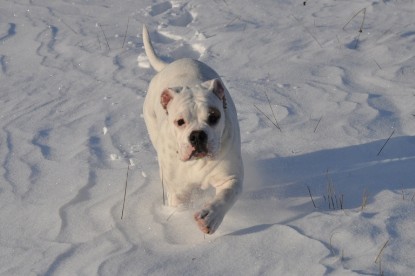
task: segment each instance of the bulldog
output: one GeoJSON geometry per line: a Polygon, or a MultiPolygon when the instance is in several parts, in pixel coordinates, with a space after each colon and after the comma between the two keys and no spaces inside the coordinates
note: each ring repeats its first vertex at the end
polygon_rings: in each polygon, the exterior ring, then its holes
{"type": "Polygon", "coordinates": [[[184,206],[189,202],[192,190],[196,188],[205,189],[212,187],[216,190],[212,201],[194,214],[194,218],[201,231],[207,234],[213,234],[218,228],[227,212],[234,204],[242,190],[243,174],[243,167],[241,155],[240,131],[235,107],[228,91],[217,73],[207,65],[197,60],[186,58],[180,59],[170,63],[166,63],[155,54],[146,26],[143,26],[143,41],[146,54],[152,67],[158,72],[152,79],[149,85],[143,108],[143,114],[151,141],[157,153],[161,179],[166,195],[168,205],[173,207],[184,206]]]}

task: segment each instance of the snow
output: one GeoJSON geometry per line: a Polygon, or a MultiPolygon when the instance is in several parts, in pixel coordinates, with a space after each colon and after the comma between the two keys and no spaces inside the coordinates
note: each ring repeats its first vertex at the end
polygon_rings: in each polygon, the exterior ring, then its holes
{"type": "Polygon", "coordinates": [[[192,0],[174,1],[54,0],[2,0],[0,6],[0,274],[5,275],[378,275],[412,275],[415,270],[415,25],[413,19],[415,8],[413,0],[324,0],[302,1],[192,0]],[[164,206],[155,152],[149,140],[142,115],[142,106],[148,84],[154,72],[144,54],[141,37],[142,24],[147,24],[157,52],[167,61],[185,57],[198,58],[220,73],[238,109],[246,174],[243,194],[214,235],[204,236],[193,221],[192,215],[207,195],[195,195],[195,204],[187,210],[177,210],[164,206]],[[121,219],[126,181],[127,185],[124,213],[121,219]]]}

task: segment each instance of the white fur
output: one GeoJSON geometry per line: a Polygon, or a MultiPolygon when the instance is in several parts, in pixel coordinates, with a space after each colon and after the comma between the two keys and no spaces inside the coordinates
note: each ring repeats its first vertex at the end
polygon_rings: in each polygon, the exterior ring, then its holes
{"type": "Polygon", "coordinates": [[[239,125],[234,104],[228,92],[216,72],[205,64],[194,59],[181,59],[168,64],[161,60],[154,51],[145,25],[143,31],[143,38],[146,53],[153,68],[158,72],[150,82],[143,109],[144,117],[151,140],[157,152],[160,169],[160,173],[167,194],[168,204],[174,206],[185,205],[193,188],[198,187],[204,189],[210,186],[215,188],[215,198],[201,210],[193,216],[202,232],[210,234],[214,233],[222,221],[225,214],[233,205],[242,189],[243,173],[243,167],[241,158],[239,125]],[[207,134],[206,152],[197,153],[189,138],[193,131],[202,131],[207,134]],[[215,125],[208,124],[208,117],[212,110],[217,110],[222,115],[215,125]]]}

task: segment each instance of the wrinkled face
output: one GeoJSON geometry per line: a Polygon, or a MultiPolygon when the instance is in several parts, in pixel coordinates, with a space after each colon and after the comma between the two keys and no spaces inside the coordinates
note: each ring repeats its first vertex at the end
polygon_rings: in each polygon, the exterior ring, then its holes
{"type": "Polygon", "coordinates": [[[177,149],[180,160],[184,161],[208,157],[213,158],[219,152],[222,134],[225,126],[224,105],[224,90],[220,80],[212,80],[197,86],[189,87],[179,87],[166,89],[161,96],[161,103],[167,114],[171,130],[177,141],[177,149]]]}

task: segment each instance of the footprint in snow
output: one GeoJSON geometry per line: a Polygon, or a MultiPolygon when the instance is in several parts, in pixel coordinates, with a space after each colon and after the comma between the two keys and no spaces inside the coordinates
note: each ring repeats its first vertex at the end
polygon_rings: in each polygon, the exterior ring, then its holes
{"type": "Polygon", "coordinates": [[[181,27],[185,27],[192,22],[193,22],[194,18],[192,14],[186,9],[187,4],[182,5],[181,3],[173,1],[167,1],[165,2],[159,3],[152,5],[147,8],[148,14],[153,17],[161,17],[161,23],[164,25],[169,25],[181,27]]]}

